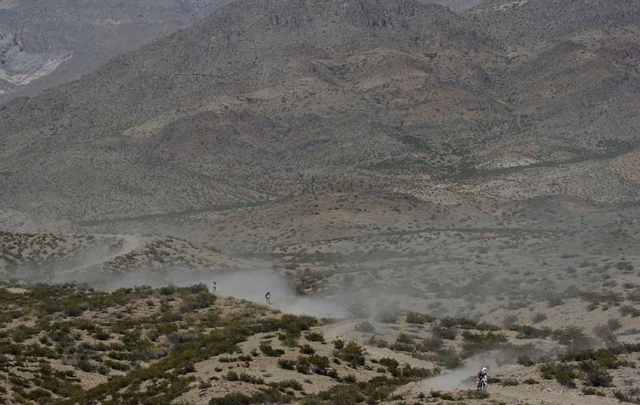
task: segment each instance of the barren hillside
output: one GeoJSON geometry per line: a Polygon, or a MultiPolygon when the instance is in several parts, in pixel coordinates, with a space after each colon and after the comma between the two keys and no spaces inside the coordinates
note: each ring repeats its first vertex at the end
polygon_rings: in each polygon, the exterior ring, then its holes
{"type": "Polygon", "coordinates": [[[637,74],[633,58],[624,56],[633,35],[634,1],[606,14],[606,29],[579,21],[591,21],[596,9],[580,9],[562,35],[517,42],[506,25],[520,19],[539,20],[534,1],[506,10],[485,7],[460,17],[439,6],[408,1],[351,3],[280,0],[263,6],[249,0],[229,4],[199,24],[111,62],[85,78],[31,99],[18,100],[2,108],[0,127],[1,162],[2,206],[49,219],[90,220],[161,213],[258,202],[312,191],[322,192],[345,188],[363,180],[368,188],[394,190],[424,198],[434,189],[463,181],[478,200],[505,200],[564,194],[605,202],[636,201],[636,184],[611,169],[612,160],[636,147],[637,74]],[[47,213],[29,207],[34,198],[48,200],[47,213]]]}
{"type": "Polygon", "coordinates": [[[92,0],[72,1],[2,0],[0,6],[0,104],[18,96],[32,95],[59,84],[70,81],[90,72],[116,55],[135,50],[152,41],[186,27],[208,14],[214,9],[228,2],[227,0],[153,1],[96,1],[92,0]]]}

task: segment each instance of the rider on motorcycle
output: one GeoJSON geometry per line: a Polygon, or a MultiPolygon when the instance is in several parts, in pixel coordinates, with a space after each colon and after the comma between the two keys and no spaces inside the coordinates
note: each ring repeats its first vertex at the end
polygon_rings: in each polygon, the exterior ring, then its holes
{"type": "Polygon", "coordinates": [[[479,373],[477,375],[477,388],[483,388],[483,385],[486,385],[488,382],[488,371],[486,367],[483,367],[479,373]]]}

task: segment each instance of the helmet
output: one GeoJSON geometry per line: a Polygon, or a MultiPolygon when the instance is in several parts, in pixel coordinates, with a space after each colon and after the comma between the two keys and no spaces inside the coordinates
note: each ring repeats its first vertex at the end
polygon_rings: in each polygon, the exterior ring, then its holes
{"type": "Polygon", "coordinates": [[[483,367],[482,370],[483,373],[487,373],[488,371],[486,367],[483,367]]]}

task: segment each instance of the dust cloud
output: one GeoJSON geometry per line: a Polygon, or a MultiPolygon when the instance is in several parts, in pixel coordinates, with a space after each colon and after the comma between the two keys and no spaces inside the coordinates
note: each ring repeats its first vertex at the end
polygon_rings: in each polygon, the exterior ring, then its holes
{"type": "Polygon", "coordinates": [[[114,251],[110,251],[105,247],[96,247],[83,253],[82,257],[78,259],[79,264],[70,268],[66,266],[61,266],[50,272],[51,278],[51,282],[57,283],[72,282],[76,282],[84,280],[91,280],[92,267],[99,265],[117,257],[125,255],[133,251],[142,245],[143,241],[139,238],[131,235],[112,235],[121,238],[124,242],[121,249],[114,251]]]}
{"type": "Polygon", "coordinates": [[[484,366],[488,369],[489,376],[498,370],[498,364],[495,359],[485,355],[473,357],[467,360],[464,366],[453,370],[449,373],[422,381],[422,385],[429,388],[450,390],[457,389],[471,389],[476,388],[476,383],[475,376],[484,366]]]}
{"type": "Polygon", "coordinates": [[[217,292],[224,296],[231,296],[255,302],[265,302],[265,295],[267,291],[271,293],[271,305],[283,312],[294,314],[303,314],[321,318],[343,318],[347,316],[347,311],[341,305],[326,298],[303,296],[297,295],[283,276],[271,271],[245,271],[225,273],[216,278],[217,286],[217,292]]]}
{"type": "Polygon", "coordinates": [[[340,302],[327,297],[298,296],[285,277],[270,270],[246,270],[223,272],[186,271],[182,269],[177,269],[172,271],[155,272],[135,272],[124,274],[87,274],[83,277],[82,282],[100,289],[111,290],[141,286],[160,287],[170,285],[183,287],[201,283],[207,285],[211,290],[214,280],[217,285],[216,294],[225,297],[233,297],[261,304],[266,304],[265,294],[270,291],[271,297],[269,306],[286,313],[301,315],[308,315],[320,318],[343,318],[348,316],[348,312],[340,302]]]}

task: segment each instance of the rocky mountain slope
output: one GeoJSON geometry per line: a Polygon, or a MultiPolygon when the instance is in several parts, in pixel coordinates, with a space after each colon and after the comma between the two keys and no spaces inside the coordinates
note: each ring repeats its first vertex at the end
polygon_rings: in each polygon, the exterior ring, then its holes
{"type": "Polygon", "coordinates": [[[134,50],[151,41],[186,27],[208,14],[214,9],[228,2],[227,0],[151,1],[104,1],[86,0],[78,1],[58,0],[51,2],[31,0],[2,0],[0,6],[0,103],[20,95],[32,95],[52,86],[78,78],[82,75],[90,72],[116,55],[134,50]]]}
{"type": "Polygon", "coordinates": [[[501,39],[507,60],[512,67],[508,72],[510,83],[504,100],[512,109],[517,125],[511,129],[518,134],[506,141],[512,145],[508,153],[514,155],[516,150],[536,161],[534,149],[555,143],[555,158],[587,157],[621,153],[634,148],[638,141],[636,114],[633,113],[638,91],[638,54],[634,39],[637,34],[637,23],[640,19],[640,7],[637,2],[627,1],[612,3],[598,1],[568,2],[549,0],[516,2],[487,2],[476,8],[470,16],[482,24],[493,36],[501,39]]]}
{"type": "MultiPolygon", "coordinates": [[[[84,0],[80,2],[61,0],[50,2],[27,0],[3,0],[0,5],[0,104],[19,96],[34,95],[48,88],[81,77],[117,55],[137,49],[147,43],[186,27],[232,0],[194,0],[184,1],[168,0],[151,2],[145,1],[126,2],[84,0]]],[[[477,4],[480,0],[424,0],[425,3],[433,2],[450,8],[456,12],[463,12],[477,4]]]]}
{"type": "Polygon", "coordinates": [[[412,2],[382,3],[343,3],[270,2],[267,8],[249,0],[231,4],[191,29],[185,30],[136,52],[118,58],[87,77],[29,100],[19,100],[4,107],[2,114],[3,187],[11,191],[5,205],[25,207],[29,204],[22,199],[27,188],[47,195],[53,215],[79,219],[113,216],[124,210],[132,214],[261,200],[294,192],[316,181],[339,181],[335,172],[362,169],[391,158],[420,152],[428,128],[436,152],[445,148],[444,134],[466,109],[454,95],[478,101],[488,111],[487,116],[498,116],[505,107],[494,101],[479,76],[480,65],[501,66],[503,60],[494,54],[492,41],[463,19],[440,7],[412,2]],[[13,159],[25,152],[35,170],[12,170],[13,159]],[[72,205],[53,203],[82,195],[82,203],[72,205]],[[58,158],[53,161],[46,156],[54,150],[58,158]],[[437,99],[438,107],[431,107],[428,99],[437,99]],[[454,77],[468,77],[464,82],[455,82],[454,77]],[[97,187],[84,187],[87,180],[97,187]],[[80,180],[76,168],[83,167],[80,180]]]}
{"type": "Polygon", "coordinates": [[[246,0],[227,5],[199,24],[111,62],[85,78],[30,99],[17,100],[0,111],[1,178],[3,206],[58,219],[85,220],[163,212],[260,201],[313,190],[322,191],[362,181],[426,198],[434,188],[462,181],[478,200],[528,198],[553,194],[566,194],[603,201],[637,200],[631,168],[621,168],[636,145],[638,75],[633,42],[638,3],[622,2],[611,7],[594,0],[594,6],[545,0],[518,3],[481,5],[461,17],[433,4],[423,5],[412,1],[320,2],[281,0],[264,5],[246,0]],[[547,36],[545,12],[557,19],[558,32],[547,36]],[[35,199],[47,201],[47,212],[30,207],[35,199]]]}

